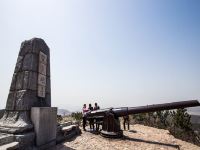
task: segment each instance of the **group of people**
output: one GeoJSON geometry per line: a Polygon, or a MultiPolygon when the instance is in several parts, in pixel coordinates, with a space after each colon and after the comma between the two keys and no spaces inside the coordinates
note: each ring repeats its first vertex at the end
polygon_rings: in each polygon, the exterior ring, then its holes
{"type": "MultiPolygon", "coordinates": [[[[85,103],[83,106],[82,112],[83,116],[83,128],[85,132],[86,128],[85,130],[87,120],[86,117],[87,113],[91,112],[92,111],[100,109],[100,108],[96,102],[93,108],[91,104],[89,104],[88,109],[85,103]]],[[[90,130],[91,129],[95,130],[94,129],[94,119],[89,119],[90,130]]],[[[96,124],[96,129],[100,128],[99,127],[97,123],[96,124]]]]}
{"type": "MultiPolygon", "coordinates": [[[[85,127],[86,127],[87,120],[89,121],[90,129],[94,130],[94,119],[92,118],[87,118],[87,113],[90,113],[92,111],[100,109],[100,108],[96,102],[94,105],[94,106],[93,108],[91,104],[88,105],[88,109],[85,103],[83,106],[82,112],[83,116],[83,130],[86,131],[85,127]]],[[[127,114],[127,116],[123,116],[123,122],[124,130],[126,130],[126,123],[129,131],[129,120],[130,122],[129,117],[127,114]]],[[[99,121],[97,117],[95,120],[96,127],[96,131],[100,130],[99,129],[99,126],[98,121],[99,121]]]]}

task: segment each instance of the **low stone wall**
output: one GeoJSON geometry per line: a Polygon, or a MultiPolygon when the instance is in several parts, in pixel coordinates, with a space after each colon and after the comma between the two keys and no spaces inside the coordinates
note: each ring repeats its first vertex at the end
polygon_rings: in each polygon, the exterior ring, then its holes
{"type": "Polygon", "coordinates": [[[0,109],[0,118],[2,118],[4,113],[4,109],[0,109]]]}

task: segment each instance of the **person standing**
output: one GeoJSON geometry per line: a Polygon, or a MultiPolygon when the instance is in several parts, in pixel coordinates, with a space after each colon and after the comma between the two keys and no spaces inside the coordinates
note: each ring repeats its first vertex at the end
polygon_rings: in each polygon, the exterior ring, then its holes
{"type": "Polygon", "coordinates": [[[83,122],[83,130],[86,131],[85,127],[86,125],[86,115],[88,111],[86,107],[86,103],[85,105],[84,103],[82,111],[83,117],[82,116],[83,122]]]}
{"type": "Polygon", "coordinates": [[[124,122],[123,120],[124,130],[126,130],[126,122],[128,126],[128,131],[129,129],[129,123],[130,119],[129,121],[129,115],[125,116],[123,116],[123,118],[124,122]]]}
{"type": "MultiPolygon", "coordinates": [[[[96,127],[96,131],[100,130],[99,129],[99,124],[101,120],[100,118],[96,118],[95,121],[96,127]]],[[[100,109],[100,108],[97,103],[95,103],[94,110],[96,110],[100,109]]]]}
{"type": "MultiPolygon", "coordinates": [[[[93,129],[94,131],[94,119],[93,118],[89,118],[90,129],[93,129]]],[[[89,108],[88,109],[89,111],[93,111],[93,108],[91,104],[89,104],[89,108]]]]}
{"type": "Polygon", "coordinates": [[[101,108],[96,104],[98,103],[95,103],[94,110],[97,110],[101,108]]]}

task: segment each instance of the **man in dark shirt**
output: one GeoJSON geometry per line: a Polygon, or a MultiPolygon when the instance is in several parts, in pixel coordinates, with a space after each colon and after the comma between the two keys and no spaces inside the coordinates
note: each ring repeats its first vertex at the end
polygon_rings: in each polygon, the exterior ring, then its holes
{"type": "MultiPolygon", "coordinates": [[[[97,118],[95,119],[96,127],[96,131],[100,130],[99,129],[99,124],[101,120],[101,118],[97,118]]],[[[95,103],[94,110],[97,110],[101,108],[96,104],[98,103],[95,103]]]]}
{"type": "MultiPolygon", "coordinates": [[[[94,119],[90,118],[89,119],[90,129],[93,129],[94,131],[94,119]]],[[[93,108],[91,104],[89,104],[89,108],[88,109],[89,111],[93,111],[93,108]]]]}
{"type": "Polygon", "coordinates": [[[95,103],[94,110],[97,110],[101,108],[96,104],[98,103],[95,103]]]}

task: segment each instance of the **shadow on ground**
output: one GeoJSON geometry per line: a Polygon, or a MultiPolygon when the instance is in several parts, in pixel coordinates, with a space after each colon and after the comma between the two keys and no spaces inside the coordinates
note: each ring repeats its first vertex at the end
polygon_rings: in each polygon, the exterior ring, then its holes
{"type": "Polygon", "coordinates": [[[49,149],[52,150],[77,150],[72,148],[71,148],[63,144],[59,144],[61,145],[57,145],[55,148],[49,149]]]}
{"type": "Polygon", "coordinates": [[[128,130],[128,132],[137,133],[137,131],[135,130],[128,130]]]}
{"type": "Polygon", "coordinates": [[[180,150],[180,149],[179,145],[170,144],[166,143],[163,143],[154,141],[142,140],[144,139],[131,138],[127,136],[124,136],[124,140],[128,140],[136,142],[142,142],[150,144],[155,144],[159,145],[164,146],[172,147],[177,149],[180,150]]]}

